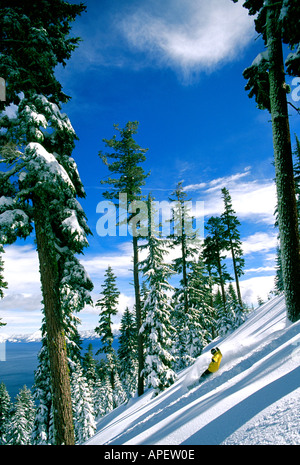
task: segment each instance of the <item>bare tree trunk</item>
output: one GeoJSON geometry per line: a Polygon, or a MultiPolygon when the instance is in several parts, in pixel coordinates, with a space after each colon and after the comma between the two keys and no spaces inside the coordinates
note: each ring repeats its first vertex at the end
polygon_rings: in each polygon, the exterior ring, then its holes
{"type": "Polygon", "coordinates": [[[276,2],[269,1],[267,12],[266,32],[269,57],[269,68],[270,98],[272,121],[274,151],[278,208],[278,215],[283,277],[288,319],[293,322],[300,318],[300,254],[298,224],[293,169],[292,153],[285,86],[285,77],[283,59],[281,34],[278,26],[277,9],[276,2]]]}
{"type": "Polygon", "coordinates": [[[71,445],[75,444],[74,435],[70,383],[69,372],[67,360],[66,344],[64,331],[61,314],[59,291],[58,268],[56,255],[51,244],[51,238],[47,232],[49,226],[48,210],[38,198],[34,203],[36,239],[39,261],[47,335],[47,344],[49,353],[51,377],[51,387],[54,411],[55,444],[60,445],[71,445]]]}

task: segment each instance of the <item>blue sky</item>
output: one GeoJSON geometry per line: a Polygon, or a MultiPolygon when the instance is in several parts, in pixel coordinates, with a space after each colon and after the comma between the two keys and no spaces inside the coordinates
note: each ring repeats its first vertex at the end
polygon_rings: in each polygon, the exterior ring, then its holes
{"type": "MultiPolygon", "coordinates": [[[[263,49],[263,44],[255,33],[253,19],[241,5],[227,0],[101,0],[86,0],[87,10],[74,24],[73,33],[82,37],[82,41],[65,68],[56,69],[65,92],[73,98],[63,109],[68,115],[79,137],[74,154],[87,196],[82,202],[93,234],[89,239],[90,246],[81,258],[95,285],[93,297],[98,299],[105,270],[110,263],[118,277],[118,285],[121,292],[118,320],[126,305],[133,305],[130,238],[102,238],[97,235],[96,226],[99,216],[95,209],[102,198],[103,189],[99,182],[109,174],[98,156],[99,150],[106,150],[102,138],[111,138],[115,132],[112,124],[125,125],[127,121],[139,121],[139,130],[136,139],[140,146],[148,149],[145,171],[152,171],[144,190],[145,196],[150,190],[157,200],[167,200],[178,181],[182,181],[191,199],[204,201],[205,219],[222,212],[221,187],[228,187],[241,225],[240,229],[246,262],[242,285],[243,296],[248,303],[256,305],[258,295],[265,298],[274,285],[274,263],[277,233],[273,215],[276,201],[274,179],[272,133],[269,113],[257,109],[254,100],[250,99],[244,89],[246,83],[242,75],[243,71],[263,49]]],[[[1,331],[8,334],[33,332],[39,329],[41,320],[41,299],[37,259],[33,240],[7,247],[4,256],[9,287],[1,304],[1,316],[8,325],[1,331]]],[[[83,330],[95,328],[98,321],[98,310],[87,307],[80,315],[83,330]]],[[[299,117],[291,107],[291,134],[299,133],[299,117]]]]}

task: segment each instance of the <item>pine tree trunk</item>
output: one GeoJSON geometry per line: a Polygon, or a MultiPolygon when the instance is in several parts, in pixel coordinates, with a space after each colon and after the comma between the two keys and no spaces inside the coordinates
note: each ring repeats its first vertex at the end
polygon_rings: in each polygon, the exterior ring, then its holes
{"type": "Polygon", "coordinates": [[[65,338],[61,315],[59,292],[59,286],[57,260],[55,252],[51,248],[51,239],[47,233],[47,225],[49,225],[48,210],[38,198],[34,204],[36,237],[38,254],[39,260],[45,318],[47,335],[47,344],[49,353],[51,377],[51,387],[54,412],[54,418],[55,440],[56,445],[74,445],[74,435],[72,411],[70,383],[65,338]]]}
{"type": "Polygon", "coordinates": [[[134,268],[133,270],[134,278],[135,300],[136,319],[137,333],[137,341],[138,363],[138,395],[141,396],[144,392],[144,378],[143,374],[144,364],[143,341],[143,335],[139,332],[142,325],[142,314],[141,310],[140,289],[139,283],[138,262],[138,240],[135,234],[133,237],[133,264],[134,268]]]}
{"type": "Polygon", "coordinates": [[[269,1],[267,12],[266,32],[269,57],[269,70],[270,96],[275,164],[278,205],[278,214],[284,286],[287,309],[287,315],[290,321],[294,322],[300,318],[300,254],[298,225],[293,168],[292,153],[285,86],[285,77],[283,59],[281,36],[278,26],[278,20],[276,12],[277,8],[273,1],[269,1]]]}

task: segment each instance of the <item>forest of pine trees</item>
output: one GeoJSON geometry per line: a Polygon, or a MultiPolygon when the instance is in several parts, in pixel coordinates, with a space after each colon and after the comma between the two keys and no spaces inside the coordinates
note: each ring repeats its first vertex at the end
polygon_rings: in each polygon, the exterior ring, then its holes
{"type": "MultiPolygon", "coordinates": [[[[244,303],[240,303],[230,275],[225,269],[224,253],[231,248],[224,217],[211,218],[211,223],[217,224],[218,230],[209,230],[210,238],[218,234],[217,253],[211,251],[211,244],[207,240],[202,244],[179,228],[165,239],[153,223],[155,205],[150,194],[147,201],[148,209],[148,233],[138,246],[141,251],[146,251],[146,258],[138,263],[142,291],[140,298],[142,311],[140,332],[143,337],[143,367],[144,388],[152,388],[154,397],[176,380],[176,372],[191,365],[209,342],[219,335],[223,336],[237,327],[244,321],[248,310],[244,303]],[[179,257],[168,264],[166,257],[169,250],[179,245],[179,257]],[[171,284],[172,279],[176,281],[176,285],[171,284]]],[[[95,304],[99,311],[99,324],[94,329],[99,338],[100,348],[95,352],[91,343],[84,353],[78,329],[79,320],[75,313],[80,306],[77,293],[67,292],[68,298],[64,316],[71,395],[75,443],[82,443],[95,433],[97,419],[130,399],[136,393],[138,386],[138,334],[134,309],[126,308],[122,316],[118,332],[114,334],[113,323],[118,311],[118,301],[120,293],[117,286],[117,279],[111,266],[107,267],[99,297],[95,304]]],[[[0,388],[0,436],[2,444],[28,444],[43,445],[55,443],[54,407],[50,379],[50,359],[46,336],[46,326],[44,321],[42,329],[43,338],[32,393],[25,386],[16,399],[16,403],[12,403],[4,385],[0,388]],[[20,412],[27,410],[28,414],[22,422],[20,412]]],[[[239,233],[236,226],[234,240],[240,245],[239,233]]],[[[185,197],[184,188],[179,184],[180,197],[185,197]]],[[[192,219],[187,210],[183,218],[188,221],[192,219]]],[[[239,224],[233,210],[231,214],[235,219],[235,226],[239,224]]],[[[75,272],[77,263],[69,263],[75,272]]],[[[175,208],[182,208],[183,204],[179,202],[175,208]]],[[[240,273],[244,263],[240,260],[240,273]]],[[[79,266],[78,273],[83,272],[79,266]]],[[[233,268],[233,264],[227,266],[233,268]]]]}
{"type": "MultiPolygon", "coordinates": [[[[59,0],[20,5],[10,0],[2,2],[7,15],[0,17],[2,36],[12,38],[1,42],[0,74],[6,79],[7,106],[12,103],[17,106],[16,116],[10,117],[2,112],[0,140],[1,161],[6,168],[0,175],[1,202],[0,209],[0,299],[7,284],[4,279],[2,255],[7,245],[33,234],[38,252],[43,303],[42,343],[32,392],[25,385],[12,403],[4,384],[0,384],[0,444],[34,445],[83,443],[95,433],[97,419],[147,389],[153,389],[154,397],[175,382],[177,371],[191,365],[212,340],[235,329],[245,320],[248,309],[242,298],[240,280],[245,265],[240,234],[240,226],[229,191],[225,185],[219,194],[224,203],[222,215],[207,218],[205,239],[201,242],[192,226],[194,222],[183,183],[179,181],[169,200],[173,204],[169,237],[162,236],[162,225],[154,224],[155,200],[150,194],[147,201],[143,195],[143,187],[150,174],[143,170],[147,150],[139,146],[134,138],[138,130],[138,122],[129,122],[122,128],[114,126],[118,134],[109,139],[103,139],[109,151],[99,153],[101,160],[113,177],[98,180],[109,187],[102,196],[118,205],[120,193],[126,194],[127,217],[119,220],[131,228],[135,306],[123,312],[118,331],[114,334],[113,327],[119,304],[118,278],[108,263],[99,299],[93,303],[91,295],[93,285],[78,257],[88,245],[89,229],[86,216],[79,202],[86,195],[72,154],[77,136],[67,115],[61,113],[61,105],[69,100],[54,74],[56,64],[65,64],[80,41],[70,36],[71,24],[86,8],[83,4],[70,4],[59,0]],[[77,315],[88,303],[99,309],[99,323],[95,329],[101,345],[95,354],[91,344],[84,353],[78,327],[80,322],[77,315]],[[139,216],[141,202],[147,202],[147,234],[139,216]],[[20,53],[20,40],[28,44],[20,53]],[[176,258],[168,260],[170,251],[176,252],[176,258]],[[13,79],[8,71],[14,68],[13,79]]],[[[275,148],[280,246],[277,261],[276,290],[287,292],[289,315],[292,321],[298,318],[295,305],[299,302],[299,275],[299,226],[298,219],[300,196],[300,142],[296,139],[295,164],[281,167],[282,149],[278,140],[275,148]],[[293,279],[289,278],[288,259],[292,262],[294,271],[293,279]],[[290,244],[298,242],[291,257],[290,244]],[[288,189],[281,181],[289,176],[288,189]],[[286,221],[290,228],[282,227],[286,221]]],[[[251,95],[255,95],[260,108],[266,108],[272,113],[275,136],[283,133],[276,116],[276,97],[281,98],[275,73],[282,40],[294,46],[299,38],[299,31],[286,25],[287,17],[280,21],[281,29],[275,27],[279,14],[278,3],[267,2],[267,12],[262,2],[248,2],[250,14],[257,14],[256,27],[270,47],[267,61],[265,55],[245,72],[251,95]],[[272,49],[270,37],[277,43],[277,50],[272,49]]],[[[287,67],[292,76],[299,69],[299,53],[294,59],[290,57],[287,67]]],[[[291,2],[295,11],[299,9],[295,2],[291,2]]]]}

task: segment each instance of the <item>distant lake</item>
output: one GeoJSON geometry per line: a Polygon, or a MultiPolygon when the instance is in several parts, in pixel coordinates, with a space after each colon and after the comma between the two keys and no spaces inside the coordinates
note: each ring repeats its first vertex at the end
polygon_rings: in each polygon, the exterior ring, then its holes
{"type": "MultiPolygon", "coordinates": [[[[15,398],[21,388],[25,385],[31,389],[34,382],[34,371],[36,370],[38,363],[37,355],[41,347],[41,342],[19,342],[15,343],[11,342],[5,342],[6,361],[0,361],[0,383],[4,382],[12,401],[15,401],[15,398]]],[[[93,346],[94,355],[100,346],[100,339],[84,339],[82,342],[83,353],[85,353],[90,342],[93,346]]]]}

